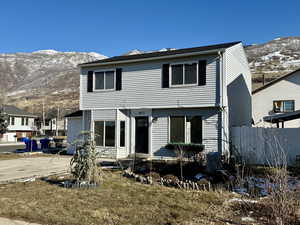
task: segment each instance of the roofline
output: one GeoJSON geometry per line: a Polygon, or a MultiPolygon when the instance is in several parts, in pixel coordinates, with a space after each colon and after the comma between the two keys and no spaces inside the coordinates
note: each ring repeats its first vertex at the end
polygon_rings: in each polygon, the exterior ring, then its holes
{"type": "MultiPolygon", "coordinates": [[[[174,50],[170,51],[170,52],[174,51],[174,54],[171,54],[159,56],[152,56],[150,55],[156,52],[154,52],[139,54],[141,58],[129,59],[121,59],[113,61],[104,62],[98,61],[87,63],[78,64],[79,69],[80,68],[94,66],[111,65],[115,64],[128,63],[137,62],[150,61],[162,59],[176,58],[192,56],[199,55],[211,54],[221,52],[223,52],[228,48],[241,43],[241,41],[235,41],[237,42],[232,42],[213,45],[204,46],[196,47],[197,48],[204,48],[216,46],[216,47],[220,45],[231,44],[231,46],[215,48],[216,49],[206,50],[202,50],[200,49],[197,51],[182,53],[176,53],[176,51],[184,51],[184,50],[188,51],[194,48],[186,48],[174,50]],[[145,57],[148,55],[150,57],[145,57]]],[[[108,60],[109,58],[105,59],[103,60],[108,60]]]]}
{"type": "Polygon", "coordinates": [[[5,113],[9,116],[14,116],[19,117],[17,116],[24,117],[36,118],[39,116],[35,115],[29,115],[21,114],[17,114],[5,113]]]}
{"type": "Polygon", "coordinates": [[[149,61],[158,60],[163,59],[176,58],[192,56],[198,55],[213,54],[211,53],[225,52],[223,51],[227,48],[223,48],[221,49],[205,51],[202,51],[190,53],[174,54],[175,55],[162,56],[146,58],[135,59],[127,60],[121,60],[109,62],[97,63],[79,64],[78,67],[82,68],[84,67],[108,65],[126,63],[138,62],[149,61]]]}
{"type": "Polygon", "coordinates": [[[269,87],[286,78],[294,74],[295,73],[300,71],[300,67],[299,69],[293,71],[278,78],[272,81],[261,87],[256,89],[257,90],[252,91],[252,94],[256,94],[256,93],[269,87]]]}

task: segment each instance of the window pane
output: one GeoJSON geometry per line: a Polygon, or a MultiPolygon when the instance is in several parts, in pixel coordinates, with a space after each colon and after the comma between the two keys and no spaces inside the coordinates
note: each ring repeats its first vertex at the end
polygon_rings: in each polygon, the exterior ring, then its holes
{"type": "Polygon", "coordinates": [[[191,143],[197,143],[201,144],[202,142],[202,117],[200,116],[195,116],[190,119],[191,125],[190,129],[192,130],[190,132],[191,136],[191,143]]]}
{"type": "Polygon", "coordinates": [[[173,65],[171,66],[172,70],[172,85],[184,84],[183,83],[183,65],[173,65]]]}
{"type": "Polygon", "coordinates": [[[196,84],[197,82],[197,64],[195,63],[191,64],[185,64],[185,82],[183,83],[188,84],[196,84]]]}
{"type": "Polygon", "coordinates": [[[124,147],[125,145],[125,121],[120,121],[120,147],[124,147]]]}
{"type": "Polygon", "coordinates": [[[273,108],[274,112],[281,112],[282,110],[282,101],[274,101],[273,104],[273,108]]]}
{"type": "Polygon", "coordinates": [[[184,126],[185,121],[184,117],[171,117],[170,120],[170,141],[173,142],[185,142],[185,124],[184,126]]]}
{"type": "Polygon", "coordinates": [[[95,89],[104,89],[104,72],[96,72],[95,75],[95,89]]]}
{"type": "Polygon", "coordinates": [[[104,122],[102,121],[95,121],[94,124],[94,130],[95,140],[96,146],[103,146],[103,141],[104,137],[103,139],[104,131],[104,122]]]}
{"type": "Polygon", "coordinates": [[[113,121],[106,121],[105,124],[105,146],[115,146],[115,122],[113,121]]]}
{"type": "Polygon", "coordinates": [[[284,112],[290,112],[294,111],[294,101],[284,101],[284,112]]]}
{"type": "Polygon", "coordinates": [[[105,73],[105,89],[113,89],[114,87],[114,71],[109,71],[105,73]]]}

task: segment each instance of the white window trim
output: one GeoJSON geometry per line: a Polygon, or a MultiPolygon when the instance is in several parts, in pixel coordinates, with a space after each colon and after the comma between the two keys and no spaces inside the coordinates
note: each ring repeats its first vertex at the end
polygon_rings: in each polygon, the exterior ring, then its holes
{"type": "Polygon", "coordinates": [[[116,69],[107,69],[103,70],[97,70],[93,72],[93,92],[102,92],[115,91],[116,89],[116,69]],[[114,87],[110,89],[106,89],[106,72],[111,72],[113,71],[114,73],[114,87]],[[99,72],[103,72],[104,74],[104,89],[96,89],[96,73],[98,73],[99,72]]]}
{"type": "Polygon", "coordinates": [[[114,122],[115,124],[115,134],[116,132],[116,121],[114,120],[94,120],[93,126],[94,140],[96,136],[95,129],[95,122],[103,122],[103,146],[99,145],[98,144],[97,146],[95,141],[95,145],[96,147],[115,148],[116,146],[116,133],[115,136],[115,141],[114,146],[106,146],[105,139],[106,135],[105,126],[106,122],[114,122]]]}
{"type": "Polygon", "coordinates": [[[183,62],[173,63],[169,65],[169,87],[176,87],[174,88],[181,87],[187,87],[198,86],[198,77],[199,63],[196,61],[187,61],[183,62]],[[185,80],[185,64],[194,64],[192,63],[196,63],[196,83],[190,84],[184,84],[185,80]],[[183,65],[183,84],[175,84],[177,85],[172,84],[172,66],[175,65],[183,65]]]}

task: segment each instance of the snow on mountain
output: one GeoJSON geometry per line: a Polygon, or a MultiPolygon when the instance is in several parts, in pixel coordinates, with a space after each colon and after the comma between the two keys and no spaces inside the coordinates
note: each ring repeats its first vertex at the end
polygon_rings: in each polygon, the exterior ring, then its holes
{"type": "MultiPolygon", "coordinates": [[[[51,49],[49,50],[41,50],[30,53],[0,54],[0,90],[5,90],[10,102],[20,106],[21,107],[26,103],[30,104],[36,100],[42,99],[46,97],[55,103],[55,99],[65,103],[72,98],[78,98],[71,104],[78,105],[79,72],[77,65],[81,63],[89,62],[106,58],[105,56],[95,52],[88,53],[86,52],[61,52],[51,49]],[[59,96],[51,97],[54,92],[59,93],[59,96]]],[[[36,104],[41,104],[37,102],[36,104]]]]}
{"type": "Polygon", "coordinates": [[[252,45],[245,48],[249,63],[250,68],[252,73],[253,83],[254,89],[262,85],[262,76],[265,75],[265,81],[268,82],[292,71],[300,68],[300,37],[280,37],[268,42],[261,44],[252,45]]]}

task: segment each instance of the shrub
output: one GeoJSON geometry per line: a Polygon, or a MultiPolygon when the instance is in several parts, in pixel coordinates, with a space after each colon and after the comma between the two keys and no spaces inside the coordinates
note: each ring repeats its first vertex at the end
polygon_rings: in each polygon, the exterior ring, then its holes
{"type": "Polygon", "coordinates": [[[83,181],[87,181],[90,183],[100,183],[100,167],[98,167],[96,162],[97,156],[98,154],[96,150],[94,141],[91,138],[91,137],[90,133],[85,133],[82,140],[77,142],[76,150],[75,153],[72,158],[70,163],[71,167],[71,172],[77,182],[83,181]]]}

